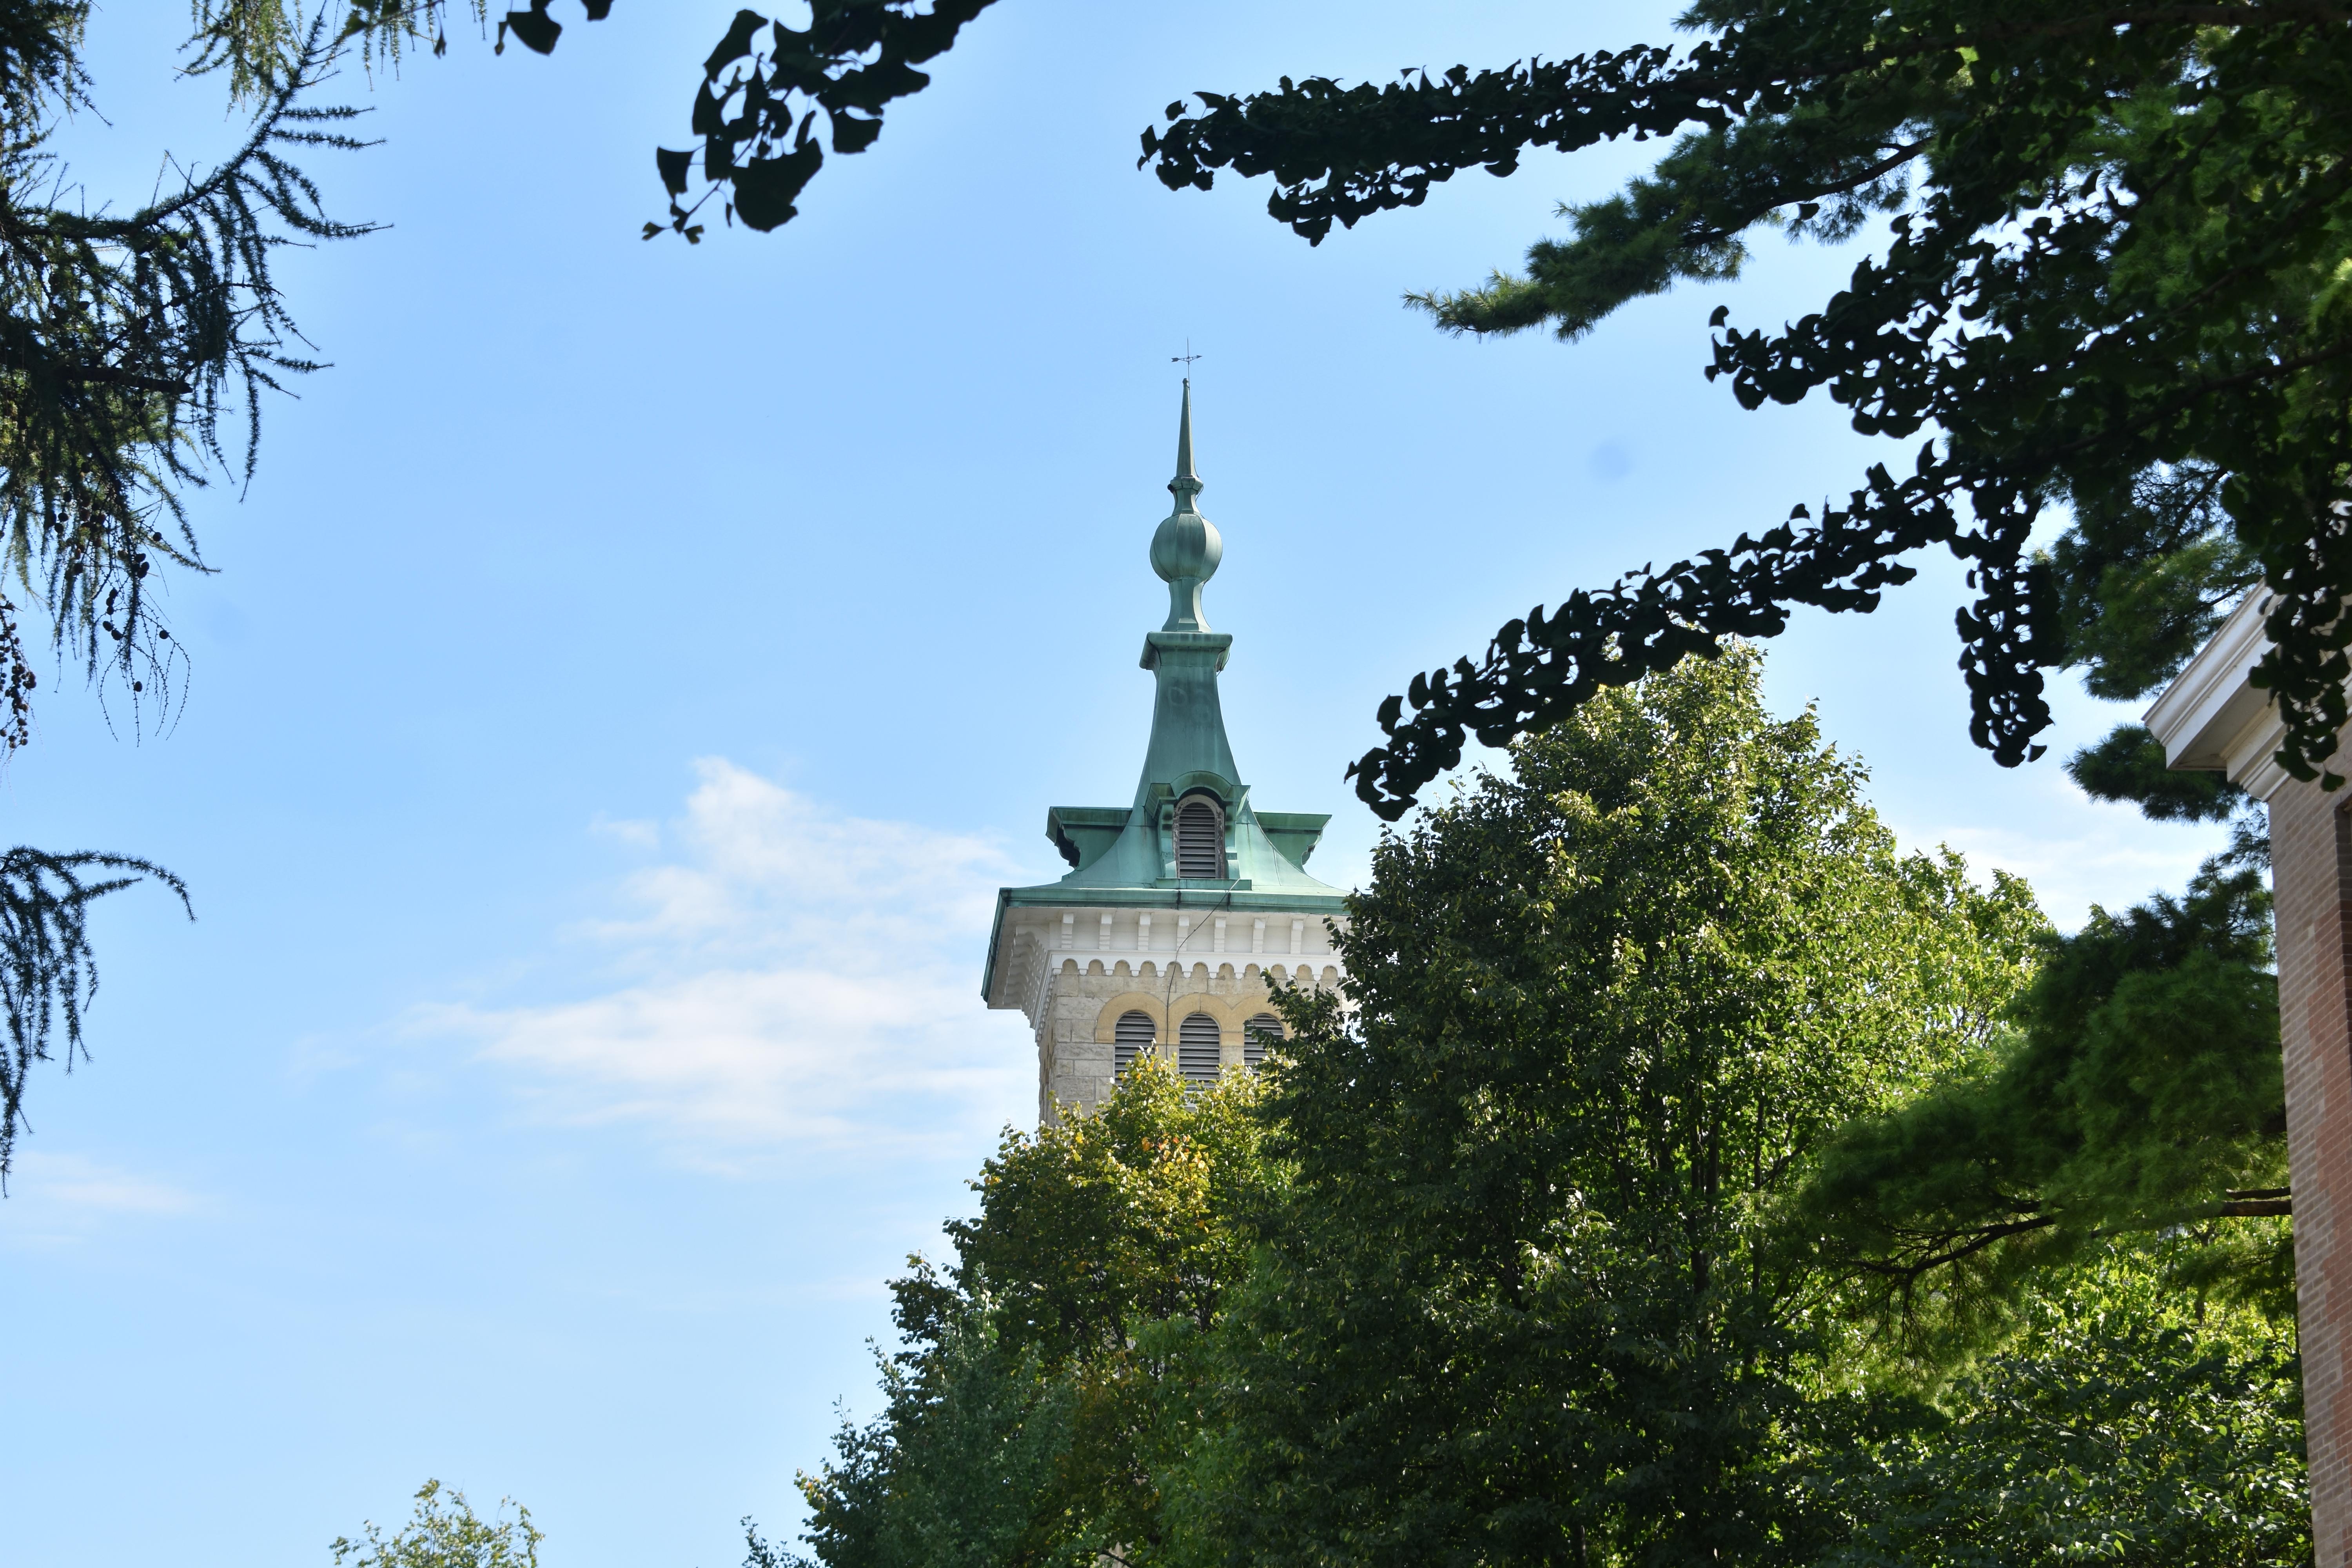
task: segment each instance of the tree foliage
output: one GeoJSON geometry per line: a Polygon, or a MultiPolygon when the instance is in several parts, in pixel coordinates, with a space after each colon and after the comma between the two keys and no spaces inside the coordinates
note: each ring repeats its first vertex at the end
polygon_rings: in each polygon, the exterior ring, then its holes
{"type": "MultiPolygon", "coordinates": [[[[825,117],[829,142],[836,156],[864,152],[879,137],[887,104],[921,89],[931,79],[917,68],[949,50],[961,30],[993,0],[810,0],[808,26],[800,28],[741,9],[708,59],[692,107],[691,129],[700,139],[705,196],[685,206],[694,153],[664,149],[656,153],[658,173],[671,198],[667,227],[697,241],[703,228],[692,220],[703,203],[722,185],[728,193],[724,214],[756,230],[773,230],[797,215],[795,201],[824,162],[824,143],[812,132],[819,112],[825,117]]],[[[666,226],[648,221],[644,237],[656,237],[666,226]]]]}
{"type": "Polygon", "coordinates": [[[2077,752],[2066,767],[2077,785],[2094,799],[2131,802],[2152,819],[2182,821],[2223,820],[2248,803],[2245,792],[2219,773],[2171,771],[2161,743],[2142,725],[2120,725],[2098,743],[2077,752]]]}
{"type": "MultiPolygon", "coordinates": [[[[1087,1566],[1096,1552],[1073,1542],[1062,1505],[1063,1479],[1075,1453],[1076,1379],[1052,1373],[1035,1352],[1013,1349],[983,1307],[956,1298],[927,1328],[920,1352],[881,1360],[884,1410],[863,1428],[845,1423],[835,1436],[835,1459],[799,1482],[811,1510],[804,1536],[826,1568],[993,1568],[1000,1564],[1087,1566]]],[[[778,1568],[786,1561],[746,1520],[748,1563],[778,1568]]]]}
{"type": "Polygon", "coordinates": [[[8,1040],[0,1056],[0,1184],[10,1173],[16,1136],[26,1124],[22,1105],[32,1064],[49,1060],[56,1043],[67,1071],[87,1049],[82,1037],[82,1017],[98,987],[98,973],[85,926],[91,901],[150,877],[172,889],[193,918],[184,883],[164,868],[134,858],[90,852],[58,855],[21,847],[0,853],[0,1009],[5,1009],[8,1040]]]}
{"type": "MultiPolygon", "coordinates": [[[[1916,573],[1906,557],[1939,543],[1968,562],[1976,601],[1958,614],[1975,738],[2007,766],[2040,753],[2045,668],[2078,666],[2097,695],[2136,697],[2168,679],[2236,594],[2264,582],[2272,647],[2256,672],[2289,721],[2282,763],[2324,783],[2347,710],[2352,557],[2338,521],[2352,499],[2352,323],[2345,295],[2352,16],[2320,0],[2236,0],[2221,5],[2028,0],[1702,0],[1683,19],[1700,39],[1351,85],[1313,76],[1251,95],[1201,92],[1143,133],[1143,160],[1171,188],[1209,187],[1220,171],[1274,177],[1269,212],[1314,243],[1377,212],[1423,203],[1432,186],[1474,166],[1508,175],[1530,147],[1571,151],[1619,137],[1673,139],[1653,171],[1613,196],[1562,208],[1572,234],[1534,245],[1523,273],[1413,300],[1449,331],[1585,334],[1629,299],[1738,275],[1760,228],[1836,242],[1885,216],[1891,237],[1821,309],[1777,330],[1732,327],[1722,307],[1707,372],[1748,408],[1827,392],[1864,434],[1927,439],[1907,459],[1873,464],[1841,504],[1797,505],[1783,523],[1506,623],[1482,657],[1420,676],[1378,716],[1388,739],[1350,768],[1363,799],[1393,821],[1474,738],[1496,746],[1729,636],[1774,636],[1797,605],[1866,613],[1916,573]],[[2052,550],[2029,552],[2032,528],[2054,505],[2073,522],[2052,550]]],[[[671,230],[698,240],[703,203],[724,189],[726,216],[763,230],[783,224],[825,155],[861,152],[988,0],[818,0],[804,28],[740,10],[706,62],[691,110],[706,193],[688,205],[693,151],[658,152],[671,230]]],[[[290,37],[293,0],[199,0],[198,15],[243,82],[275,79],[249,64],[290,37]]],[[[345,32],[387,47],[440,27],[444,0],[406,7],[353,0],[345,32]]],[[[542,53],[562,31],[541,0],[499,24],[542,53]]]]}
{"type": "Polygon", "coordinates": [[[1811,716],[1774,722],[1760,710],[1755,654],[1736,649],[1601,698],[1513,752],[1513,777],[1484,776],[1381,847],[1342,941],[1353,1011],[1298,995],[1286,1003],[1297,1038],[1267,1106],[1297,1173],[1295,1201],[1231,1334],[1232,1425],[1207,1452],[1218,1483],[1199,1488],[1230,1563],[1748,1560],[1786,1522],[1770,1466],[1777,1431],[1800,1416],[1799,1369],[1819,1348],[1812,1276],[1777,1242],[1772,1213],[1808,1154],[1848,1118],[1888,1108],[1950,1061],[1983,1049],[1999,1011],[2023,979],[2042,921],[2020,882],[1978,890],[1954,858],[1902,858],[1861,796],[1861,769],[1822,745],[1811,716]]]}
{"type": "MultiPolygon", "coordinates": [[[[2177,972],[2226,958],[2258,1029],[2264,934],[2251,868],[2217,866],[2192,900],[2053,937],[2019,881],[1976,885],[1954,856],[1902,856],[1863,799],[1861,767],[1823,745],[1810,715],[1779,722],[1761,710],[1754,651],[1738,647],[1601,697],[1383,843],[1341,938],[1345,991],[1282,995],[1292,1035],[1270,1071],[1192,1102],[1160,1063],[1129,1076],[1097,1113],[1004,1141],[945,1275],[919,1268],[896,1288],[908,1348],[885,1363],[886,1409],[808,1479],[814,1554],[830,1568],[1120,1562],[1133,1568],[1273,1568],[1290,1563],[1948,1565],[2090,1561],[2208,1564],[2293,1561],[2306,1527],[2288,1328],[2220,1269],[2208,1188],[2265,1169],[2277,1079],[2248,1051],[2152,1073],[2140,1012],[2182,1010],[2175,1040],[2211,1025],[2177,972]],[[2000,1306],[1935,1361],[1883,1332],[1886,1290],[1856,1268],[1842,1200],[1870,1211],[1878,1191],[1828,1191],[1879,1129],[2017,1077],[2030,1056],[2041,1076],[2000,1102],[2025,1144],[2075,1119],[2050,1191],[2134,1222],[2092,1226],[2002,1275],[2000,1306]]],[[[1974,1124],[1896,1163],[1898,1178],[1964,1166],[1974,1124]]],[[[786,1561],[754,1534],[749,1568],[786,1561]]]]}
{"type": "Polygon", "coordinates": [[[429,1479],[415,1495],[415,1506],[408,1524],[388,1539],[373,1521],[363,1524],[362,1540],[338,1538],[331,1549],[338,1568],[349,1559],[353,1568],[537,1568],[539,1545],[545,1536],[531,1524],[529,1509],[504,1499],[497,1513],[486,1521],[474,1512],[462,1490],[443,1493],[440,1481],[429,1479]]]}
{"type": "MultiPolygon", "coordinates": [[[[947,1225],[958,1260],[944,1276],[921,1260],[892,1287],[904,1348],[882,1361],[885,1408],[869,1425],[841,1427],[833,1460],[800,1482],[812,1511],[807,1538],[817,1561],[832,1568],[1093,1563],[1105,1552],[1150,1555],[1166,1539],[1162,1475],[1192,1424],[1200,1345],[1249,1267],[1249,1236],[1283,1188],[1285,1173],[1265,1156],[1255,1080],[1236,1073],[1196,1093],[1164,1061],[1147,1056],[1091,1115],[1071,1109],[1033,1135],[1010,1131],[978,1183],[980,1214],[947,1225]]],[[[774,1553],[753,1535],[752,1561],[774,1553]]]]}
{"type": "MultiPolygon", "coordinates": [[[[948,51],[964,26],[994,0],[811,0],[804,27],[746,9],[738,10],[705,62],[688,120],[700,143],[703,195],[687,203],[696,152],[657,149],[655,167],[670,198],[667,221],[646,223],[644,238],[672,231],[698,244],[707,227],[696,218],[709,197],[723,194],[723,216],[759,231],[773,230],[797,215],[796,199],[824,163],[826,142],[837,156],[864,152],[878,139],[887,105],[929,85],[930,78],[917,68],[948,51]],[[823,139],[813,133],[820,112],[826,122],[823,139]]],[[[238,97],[270,91],[296,68],[305,25],[302,0],[195,0],[199,69],[226,69],[238,97]]],[[[448,14],[465,9],[461,0],[350,0],[337,41],[358,43],[368,60],[397,65],[406,48],[429,41],[436,55],[446,51],[448,14]]],[[[553,52],[564,29],[548,0],[529,0],[528,6],[506,11],[497,22],[497,48],[510,36],[541,56],[553,52]]],[[[608,18],[614,0],[581,0],[586,20],[608,18]]],[[[488,0],[471,0],[477,25],[488,23],[488,0]]]]}
{"type": "Polygon", "coordinates": [[[2303,1450],[2301,1379],[2291,1325],[2221,1309],[2170,1289],[2161,1259],[2118,1249],[2101,1254],[2063,1288],[2027,1298],[2018,1333],[1998,1352],[1963,1369],[1931,1404],[1862,1399],[1847,1441],[1818,1446],[1783,1473],[1829,1522],[1821,1568],[1988,1568],[2006,1564],[2094,1563],[2166,1568],[2236,1568],[2310,1562],[2310,1513],[2303,1450]]]}
{"type": "Polygon", "coordinates": [[[2116,1236],[2175,1237],[2168,1255],[2176,1283],[2213,1287],[2291,1321],[2294,1306],[2284,1093],[2267,889],[2261,867],[2210,862],[2181,900],[2161,895],[2119,916],[2096,908],[2080,932],[2049,940],[2032,984],[2013,1008],[2018,1034],[1927,1093],[1889,1112],[1856,1121],[1825,1146],[1797,1205],[1828,1266],[1861,1284],[1863,1296],[1917,1349],[1945,1336],[1963,1346],[2003,1326],[2022,1282],[2093,1252],[2116,1236]]]}
{"type": "MultiPolygon", "coordinates": [[[[214,169],[183,169],[175,189],[126,213],[92,205],[47,148],[61,117],[89,105],[79,58],[82,5],[16,5],[18,24],[0,26],[0,46],[16,40],[24,54],[0,64],[10,89],[0,113],[0,548],[17,589],[41,606],[50,637],[95,679],[112,679],[135,716],[167,709],[182,660],[154,607],[153,575],[159,568],[205,569],[182,495],[222,472],[251,474],[257,451],[261,395],[313,368],[270,271],[272,254],[287,242],[351,237],[367,230],[330,217],[297,155],[360,145],[343,129],[352,111],[307,102],[335,58],[329,37],[314,24],[265,93],[241,145],[214,169]],[[246,425],[239,462],[222,445],[223,417],[238,409],[246,425]]],[[[23,745],[35,679],[8,604],[0,628],[0,682],[10,704],[0,723],[0,751],[23,745]]]]}
{"type": "Polygon", "coordinates": [[[2345,721],[2352,552],[2339,521],[2352,491],[2352,323],[2344,267],[2352,196],[2352,20],[2333,5],[2281,0],[2198,5],[2004,0],[1703,0],[1685,17],[1701,40],[1351,86],[1311,77],[1244,97],[1205,92],[1144,137],[1143,158],[1171,187],[1208,186],[1220,170],[1275,178],[1269,211],[1312,242],[1378,211],[1420,204],[1432,185],[1472,166],[1508,174],[1527,148],[1572,150],[1624,135],[1676,138],[1654,172],[1612,198],[1566,209],[1573,237],[1535,246],[1524,274],[1421,301],[1449,331],[1584,332],[1630,298],[1737,274],[1759,227],[1835,240],[1890,214],[1890,238],[1822,308],[1779,329],[1719,327],[1708,369],[1748,408],[1827,391],[1863,434],[1924,439],[1906,465],[1874,464],[1845,500],[1692,557],[1507,623],[1483,657],[1420,677],[1380,713],[1388,740],[1355,765],[1361,797],[1391,819],[1475,738],[1496,746],[1730,634],[1772,636],[1798,604],[1865,612],[1916,572],[1904,557],[1939,543],[1967,561],[1979,598],[1958,616],[1976,739],[2006,765],[2026,760],[2049,720],[2042,669],[2079,663],[2113,693],[2146,689],[2185,657],[2219,601],[2259,574],[2274,596],[2260,672],[2290,723],[2281,761],[2300,778],[2318,775],[2345,721]],[[2058,551],[2032,557],[2028,532],[2052,504],[2072,504],[2076,526],[2058,551]]]}

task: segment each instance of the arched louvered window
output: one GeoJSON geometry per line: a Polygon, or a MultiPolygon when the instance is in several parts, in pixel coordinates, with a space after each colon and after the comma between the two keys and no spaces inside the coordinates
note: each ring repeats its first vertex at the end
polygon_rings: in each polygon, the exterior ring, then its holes
{"type": "Polygon", "coordinates": [[[1181,1074],[1189,1082],[1198,1084],[1213,1083],[1220,1071],[1220,1029],[1216,1019],[1204,1013],[1194,1013],[1182,1020],[1178,1037],[1178,1064],[1181,1074]]]}
{"type": "Polygon", "coordinates": [[[1226,878],[1222,813],[1213,801],[1198,795],[1186,799],[1178,808],[1175,823],[1176,858],[1179,879],[1221,880],[1226,878]]]}
{"type": "Polygon", "coordinates": [[[1282,1041],[1286,1037],[1281,1018],[1272,1014],[1260,1014],[1250,1018],[1244,1026],[1244,1060],[1246,1066],[1253,1071],[1259,1067],[1268,1047],[1282,1041]]]}
{"type": "Polygon", "coordinates": [[[1114,1038],[1115,1073],[1122,1077],[1130,1069],[1138,1057],[1150,1051],[1154,1043],[1155,1028],[1151,1016],[1139,1009],[1123,1014],[1115,1025],[1114,1038]]]}

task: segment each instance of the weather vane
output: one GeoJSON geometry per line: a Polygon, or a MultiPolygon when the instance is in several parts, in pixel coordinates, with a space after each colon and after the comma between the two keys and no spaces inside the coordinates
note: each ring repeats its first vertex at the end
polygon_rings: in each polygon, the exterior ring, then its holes
{"type": "Polygon", "coordinates": [[[1180,363],[1185,366],[1188,379],[1191,365],[1202,356],[1190,351],[1189,337],[1186,341],[1187,353],[1178,356],[1171,356],[1171,363],[1180,363]]]}

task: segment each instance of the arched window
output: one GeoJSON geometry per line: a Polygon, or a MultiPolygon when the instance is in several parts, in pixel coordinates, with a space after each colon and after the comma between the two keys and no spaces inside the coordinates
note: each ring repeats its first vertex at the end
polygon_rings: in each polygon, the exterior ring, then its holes
{"type": "Polygon", "coordinates": [[[1222,813],[1212,800],[1197,795],[1186,799],[1178,808],[1175,822],[1177,875],[1183,879],[1223,880],[1226,876],[1222,813]]]}
{"type": "Polygon", "coordinates": [[[1254,1071],[1259,1067],[1268,1047],[1282,1041],[1286,1037],[1281,1018],[1272,1014],[1260,1014],[1250,1018],[1244,1026],[1244,1060],[1248,1068],[1254,1071]]]}
{"type": "Polygon", "coordinates": [[[1214,1017],[1204,1013],[1194,1013],[1182,1020],[1178,1037],[1178,1065],[1181,1076],[1190,1082],[1197,1084],[1213,1083],[1220,1071],[1220,1027],[1214,1017]]]}
{"type": "Polygon", "coordinates": [[[1154,1043],[1155,1026],[1150,1016],[1139,1010],[1132,1010],[1121,1016],[1115,1026],[1114,1037],[1115,1074],[1123,1077],[1130,1068],[1139,1056],[1149,1052],[1154,1043]]]}

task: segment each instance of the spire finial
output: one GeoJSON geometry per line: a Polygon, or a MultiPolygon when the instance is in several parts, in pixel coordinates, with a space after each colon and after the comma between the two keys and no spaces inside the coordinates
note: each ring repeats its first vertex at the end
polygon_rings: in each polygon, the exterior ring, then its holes
{"type": "Polygon", "coordinates": [[[1184,378],[1175,476],[1167,487],[1175,495],[1179,512],[1196,510],[1192,500],[1205,487],[1195,472],[1192,445],[1189,376],[1184,378]]]}
{"type": "Polygon", "coordinates": [[[1189,377],[1184,380],[1175,477],[1167,486],[1175,498],[1175,508],[1154,534],[1150,554],[1153,569],[1171,587],[1171,613],[1163,631],[1208,633],[1201,605],[1201,588],[1215,573],[1223,552],[1217,530],[1199,511],[1193,500],[1204,487],[1195,471],[1192,449],[1189,377]]]}

